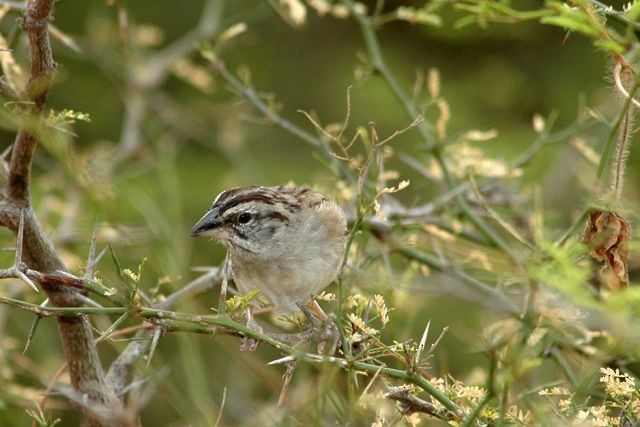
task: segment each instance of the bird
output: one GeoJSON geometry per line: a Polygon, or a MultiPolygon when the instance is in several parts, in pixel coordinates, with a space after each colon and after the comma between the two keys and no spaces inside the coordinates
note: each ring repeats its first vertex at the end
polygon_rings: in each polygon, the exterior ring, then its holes
{"type": "MultiPolygon", "coordinates": [[[[217,195],[210,207],[191,229],[190,236],[208,236],[219,242],[225,247],[230,258],[232,278],[240,295],[258,289],[273,306],[276,313],[291,314],[301,310],[321,336],[318,340],[334,340],[336,329],[335,325],[313,298],[327,287],[336,279],[343,262],[347,232],[347,222],[342,209],[332,200],[308,188],[288,185],[273,187],[253,185],[228,189],[217,195]]],[[[253,319],[251,307],[247,313],[247,324],[253,327],[259,327],[253,319]]]]}

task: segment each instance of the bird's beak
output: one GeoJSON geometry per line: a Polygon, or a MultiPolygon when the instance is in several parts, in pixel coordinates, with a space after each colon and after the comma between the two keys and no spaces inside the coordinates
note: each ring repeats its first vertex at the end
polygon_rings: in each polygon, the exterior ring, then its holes
{"type": "Polygon", "coordinates": [[[202,236],[213,235],[215,229],[222,225],[225,222],[220,218],[218,209],[211,209],[194,225],[189,235],[193,237],[198,236],[202,236]]]}

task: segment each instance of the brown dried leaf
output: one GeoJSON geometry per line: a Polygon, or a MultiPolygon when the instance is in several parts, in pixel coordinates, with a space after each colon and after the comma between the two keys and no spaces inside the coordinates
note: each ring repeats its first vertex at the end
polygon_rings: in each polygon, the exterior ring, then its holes
{"type": "Polygon", "coordinates": [[[629,285],[627,264],[629,253],[628,243],[631,236],[631,228],[628,221],[616,213],[597,211],[593,210],[589,214],[583,235],[582,242],[589,246],[589,254],[599,262],[605,262],[601,272],[604,283],[612,290],[619,290],[629,285]]]}

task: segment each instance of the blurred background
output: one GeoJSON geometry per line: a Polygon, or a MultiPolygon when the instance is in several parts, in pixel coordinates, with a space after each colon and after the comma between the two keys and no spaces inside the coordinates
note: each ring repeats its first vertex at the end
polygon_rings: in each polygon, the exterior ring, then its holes
{"type": "MultiPolygon", "coordinates": [[[[243,22],[247,29],[225,41],[217,52],[231,73],[252,86],[282,116],[313,135],[317,130],[297,109],[312,113],[324,125],[345,120],[347,89],[351,87],[351,130],[374,122],[379,135],[389,135],[411,123],[383,80],[368,74],[363,40],[354,20],[319,14],[309,6],[303,23],[294,26],[265,1],[232,1],[217,9],[200,1],[155,0],[151,2],[60,0],[56,4],[54,25],[63,36],[53,38],[54,57],[60,66],[48,105],[56,111],[67,109],[88,114],[91,120],[74,123],[72,142],[40,146],[36,159],[34,187],[35,209],[73,272],[82,269],[94,224],[99,224],[99,250],[110,242],[123,265],[133,270],[146,258],[142,287],[152,295],[168,294],[199,275],[192,267],[218,266],[225,251],[217,244],[187,236],[190,228],[222,189],[249,184],[276,185],[289,182],[312,186],[340,200],[341,188],[318,151],[297,137],[269,123],[212,71],[194,48],[184,48],[184,54],[163,63],[181,43],[194,44],[188,35],[197,28],[214,27],[206,41],[243,22]]],[[[535,23],[454,26],[465,13],[447,4],[439,12],[441,26],[395,21],[384,25],[378,33],[388,66],[408,93],[435,68],[440,72],[440,94],[451,108],[447,134],[460,135],[469,130],[497,131],[496,138],[470,143],[496,161],[508,163],[518,158],[537,138],[533,116],[556,117],[554,130],[573,126],[586,110],[612,119],[620,108],[611,94],[607,58],[580,35],[535,23]]],[[[240,353],[237,338],[170,334],[162,338],[148,369],[143,360],[139,371],[158,389],[143,411],[143,425],[214,425],[226,389],[226,401],[220,425],[279,425],[343,423],[349,409],[345,404],[340,370],[301,364],[293,379],[286,411],[275,409],[283,370],[265,365],[280,355],[264,346],[255,353],[240,353]]],[[[493,319],[491,311],[445,290],[453,281],[434,272],[426,272],[392,257],[392,269],[366,269],[346,280],[351,291],[385,295],[392,312],[386,339],[418,339],[428,320],[436,337],[445,325],[450,327],[431,361],[433,376],[451,375],[470,384],[483,384],[487,367],[481,336],[493,319]]],[[[501,180],[516,212],[530,212],[535,191],[540,193],[548,235],[556,236],[570,225],[578,205],[585,199],[595,167],[585,155],[589,147],[599,152],[608,129],[596,122],[581,127],[541,149],[517,178],[501,180]],[[576,149],[576,137],[584,144],[576,149]]],[[[26,414],[64,360],[54,319],[43,319],[26,354],[21,354],[33,317],[12,307],[0,306],[0,333],[4,339],[0,355],[0,425],[28,426],[33,422],[26,414]]],[[[422,205],[443,192],[442,184],[423,176],[431,161],[416,131],[411,129],[389,143],[396,156],[385,165],[412,184],[396,197],[408,206],[422,205]],[[406,163],[411,158],[425,170],[406,163]]],[[[0,24],[2,34],[11,43],[17,63],[25,65],[26,45],[16,25],[17,11],[7,10],[0,24]]],[[[180,311],[208,314],[218,301],[214,291],[183,301],[180,311]]],[[[47,405],[65,426],[78,424],[77,414],[55,397],[47,405]]],[[[99,345],[105,366],[127,344],[121,338],[99,345]]],[[[28,295],[20,284],[8,282],[2,293],[40,303],[42,296],[28,295]]],[[[630,167],[624,198],[636,206],[638,174],[630,167]]],[[[106,282],[116,274],[108,254],[98,267],[106,282]]],[[[385,11],[402,5],[420,7],[424,3],[387,1],[385,11]]],[[[5,148],[14,140],[14,130],[0,131],[5,148]]],[[[98,317],[95,326],[104,331],[114,319],[98,317]]],[[[426,119],[436,122],[439,111],[429,106],[426,119]]],[[[638,164],[640,151],[631,149],[630,165],[638,164]]],[[[370,424],[374,419],[365,413],[356,423],[370,424]]],[[[5,245],[11,246],[14,238],[4,229],[5,245]]],[[[523,2],[522,9],[536,6],[537,2],[523,2]]],[[[8,265],[12,262],[9,254],[1,259],[8,265]]]]}

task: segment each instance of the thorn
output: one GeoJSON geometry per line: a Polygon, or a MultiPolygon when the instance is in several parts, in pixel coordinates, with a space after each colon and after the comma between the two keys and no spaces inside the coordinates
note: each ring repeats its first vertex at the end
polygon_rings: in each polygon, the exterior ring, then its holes
{"type": "Polygon", "coordinates": [[[71,273],[68,272],[63,270],[56,270],[56,273],[62,276],[72,279],[79,280],[79,278],[71,273]]]}
{"type": "Polygon", "coordinates": [[[7,148],[0,154],[0,158],[5,161],[9,158],[9,154],[10,154],[13,148],[13,144],[9,144],[7,148]]]}
{"type": "Polygon", "coordinates": [[[442,330],[439,336],[432,344],[429,350],[429,354],[433,353],[433,352],[439,344],[441,340],[447,332],[449,328],[449,326],[445,326],[442,330]]]}
{"type": "Polygon", "coordinates": [[[274,360],[268,363],[267,362],[267,366],[271,366],[283,364],[293,362],[295,361],[295,358],[293,356],[289,355],[282,358],[274,360]]]}
{"type": "Polygon", "coordinates": [[[415,361],[416,364],[419,363],[421,354],[425,347],[429,332],[430,326],[430,320],[429,320],[426,326],[420,341],[417,351],[415,361]]]}
{"type": "Polygon", "coordinates": [[[362,401],[366,395],[377,378],[381,371],[384,366],[382,365],[381,365],[367,385],[358,399],[358,403],[362,402],[362,401]]]}
{"type": "Polygon", "coordinates": [[[89,250],[85,271],[85,276],[84,274],[85,279],[90,280],[92,279],[93,274],[96,262],[95,256],[98,226],[99,226],[98,220],[96,220],[93,231],[91,240],[91,244],[89,250]]]}
{"type": "Polygon", "coordinates": [[[218,315],[225,315],[226,306],[225,304],[227,296],[228,288],[228,282],[232,269],[231,257],[227,255],[224,261],[222,273],[222,278],[220,294],[218,308],[218,315]]]}
{"type": "Polygon", "coordinates": [[[104,333],[102,333],[96,342],[100,342],[104,340],[110,335],[111,335],[116,328],[125,320],[128,318],[129,314],[128,312],[124,312],[104,333]]]}
{"type": "Polygon", "coordinates": [[[150,363],[154,354],[160,337],[162,332],[162,328],[158,327],[157,326],[154,330],[154,335],[153,333],[152,341],[147,359],[147,369],[150,365],[150,363]]]}
{"type": "Polygon", "coordinates": [[[14,267],[19,268],[22,263],[23,245],[24,223],[24,209],[21,209],[20,214],[19,226],[18,229],[16,243],[15,260],[14,267]]]}
{"type": "Polygon", "coordinates": [[[102,249],[99,254],[95,257],[94,262],[94,269],[99,262],[105,254],[107,250],[106,246],[105,248],[102,249]]]}
{"type": "Polygon", "coordinates": [[[24,273],[17,268],[14,269],[15,273],[18,278],[19,278],[30,287],[37,293],[39,293],[39,290],[32,280],[27,277],[24,273]]]}
{"type": "MultiPolygon", "coordinates": [[[[38,314],[34,319],[31,326],[27,339],[25,346],[22,353],[25,355],[32,341],[33,337],[35,334],[38,324],[42,317],[38,314]]],[[[44,300],[44,301],[40,306],[45,308],[48,304],[49,300],[48,298],[44,300]]]]}

